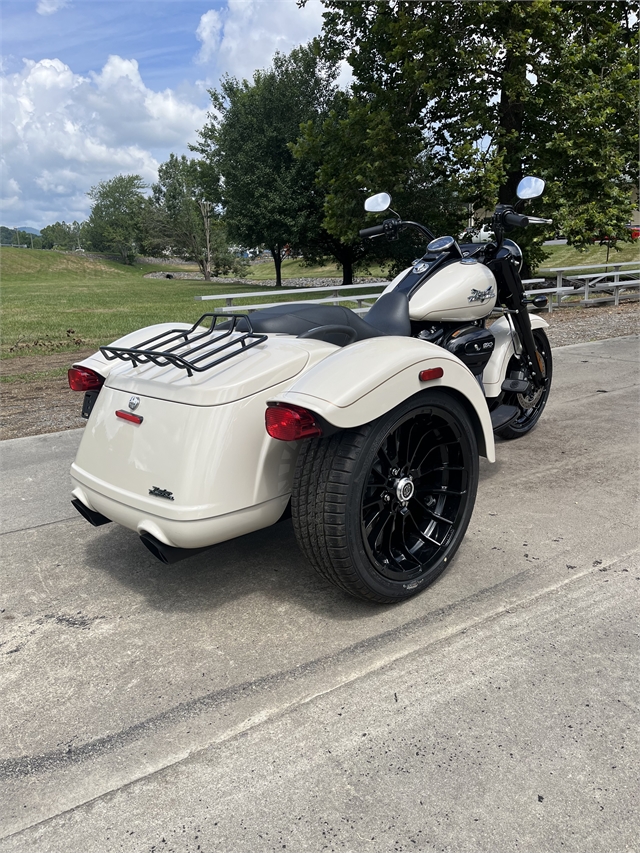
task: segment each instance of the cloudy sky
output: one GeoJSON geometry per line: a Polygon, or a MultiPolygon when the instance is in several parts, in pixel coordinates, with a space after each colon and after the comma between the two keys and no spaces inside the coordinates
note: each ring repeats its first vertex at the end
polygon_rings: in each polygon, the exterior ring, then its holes
{"type": "Polygon", "coordinates": [[[275,51],[287,52],[321,32],[322,22],[321,0],[310,0],[304,9],[298,9],[295,0],[14,0],[2,3],[1,65],[1,148],[0,225],[41,227],[56,221],[85,220],[90,209],[86,192],[94,185],[119,173],[138,173],[149,183],[155,180],[157,167],[172,152],[185,153],[205,120],[209,99],[206,89],[216,87],[222,73],[251,78],[254,69],[267,67],[275,51]]]}

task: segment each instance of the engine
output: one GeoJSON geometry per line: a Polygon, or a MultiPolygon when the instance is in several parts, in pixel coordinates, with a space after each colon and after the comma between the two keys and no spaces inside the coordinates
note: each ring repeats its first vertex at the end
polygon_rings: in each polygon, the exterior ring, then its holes
{"type": "Polygon", "coordinates": [[[495,344],[495,339],[493,335],[488,329],[475,326],[470,326],[458,329],[451,333],[443,342],[443,346],[457,357],[477,376],[481,375],[493,352],[495,344]]]}

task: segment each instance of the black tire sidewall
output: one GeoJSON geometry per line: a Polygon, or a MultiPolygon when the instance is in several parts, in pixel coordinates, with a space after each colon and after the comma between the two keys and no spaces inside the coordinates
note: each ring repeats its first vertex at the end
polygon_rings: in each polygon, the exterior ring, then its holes
{"type": "MultiPolygon", "coordinates": [[[[535,406],[536,410],[534,416],[522,426],[512,425],[508,425],[495,431],[495,434],[501,438],[508,440],[521,437],[529,433],[537,424],[546,406],[550,393],[553,376],[553,361],[551,348],[548,337],[543,329],[538,328],[531,330],[537,346],[540,341],[546,354],[546,379],[547,381],[542,400],[535,406]]],[[[519,407],[521,412],[526,411],[521,408],[516,400],[515,404],[519,407]]],[[[509,366],[506,372],[509,373],[509,366]]]]}
{"type": "Polygon", "coordinates": [[[474,508],[478,479],[479,462],[476,437],[468,415],[463,406],[445,392],[433,390],[416,395],[377,420],[368,424],[363,446],[355,465],[347,495],[345,517],[346,537],[353,565],[363,582],[376,593],[389,599],[401,600],[415,594],[435,580],[449,565],[465,534],[474,508]],[[371,560],[364,542],[361,524],[361,504],[364,489],[380,444],[397,423],[413,410],[428,407],[445,412],[456,419],[461,435],[461,440],[467,443],[465,451],[470,463],[466,501],[462,517],[450,542],[437,561],[430,569],[419,577],[410,581],[393,581],[380,574],[371,560]]]}

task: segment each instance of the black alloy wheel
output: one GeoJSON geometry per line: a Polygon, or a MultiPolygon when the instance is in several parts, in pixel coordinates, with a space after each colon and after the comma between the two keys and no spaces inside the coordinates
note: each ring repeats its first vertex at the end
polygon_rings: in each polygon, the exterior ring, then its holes
{"type": "MultiPolygon", "coordinates": [[[[533,333],[539,365],[546,382],[542,388],[532,389],[528,394],[506,393],[502,401],[503,404],[514,406],[518,408],[518,414],[513,420],[503,427],[495,430],[495,434],[504,439],[515,439],[527,434],[537,423],[546,404],[550,392],[553,367],[551,349],[547,336],[543,330],[534,328],[533,333]]],[[[520,377],[521,364],[514,356],[510,361],[507,371],[507,377],[520,377]]]]}
{"type": "Polygon", "coordinates": [[[292,515],[299,544],[311,563],[326,578],[355,597],[390,604],[408,598],[435,580],[448,565],[463,538],[472,513],[478,482],[478,455],[476,439],[469,417],[462,405],[443,391],[422,392],[373,423],[318,441],[308,441],[302,446],[297,464],[292,501],[292,515]]]}

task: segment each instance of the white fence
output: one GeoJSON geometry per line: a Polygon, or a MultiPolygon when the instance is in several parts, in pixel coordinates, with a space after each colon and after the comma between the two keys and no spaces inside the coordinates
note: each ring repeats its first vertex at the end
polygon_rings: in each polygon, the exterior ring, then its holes
{"type": "MultiPolygon", "coordinates": [[[[278,297],[297,296],[304,294],[315,294],[321,298],[304,299],[305,304],[326,304],[357,303],[353,310],[357,313],[365,313],[381,294],[382,290],[388,286],[388,281],[381,282],[369,282],[352,285],[343,285],[339,284],[327,286],[286,289],[273,289],[273,294],[278,297]],[[356,290],[376,291],[355,294],[356,290]]],[[[199,296],[194,297],[196,301],[219,300],[225,300],[225,306],[215,309],[223,313],[238,313],[251,312],[273,306],[285,301],[296,301],[296,298],[290,300],[279,298],[273,301],[248,304],[239,304],[234,300],[242,300],[259,298],[264,298],[266,294],[263,290],[253,292],[199,296]]]]}
{"type": "MultiPolygon", "coordinates": [[[[610,302],[618,306],[620,299],[638,299],[640,295],[640,262],[624,262],[615,264],[603,264],[547,269],[539,271],[556,275],[556,286],[551,288],[526,289],[527,296],[544,295],[548,297],[547,312],[560,307],[568,296],[584,296],[580,303],[587,306],[610,302]],[[590,269],[599,269],[594,273],[578,272],[590,269]],[[632,265],[633,270],[621,269],[632,265]]],[[[224,306],[215,308],[222,313],[248,313],[276,305],[284,301],[294,301],[301,295],[313,294],[316,298],[304,299],[306,304],[345,304],[359,314],[366,313],[390,282],[384,281],[345,285],[335,285],[286,289],[273,289],[274,301],[242,303],[246,300],[265,299],[265,290],[197,296],[196,301],[224,301],[224,306]]],[[[525,287],[546,282],[546,277],[523,280],[525,287]]]]}
{"type": "Polygon", "coordinates": [[[553,298],[555,294],[556,307],[561,307],[563,301],[569,296],[583,296],[579,303],[586,306],[612,302],[618,306],[621,298],[635,300],[639,299],[640,275],[640,261],[631,261],[556,268],[541,269],[539,273],[555,275],[557,286],[536,291],[539,294],[545,294],[549,296],[548,312],[553,310],[553,298]],[[597,270],[597,272],[584,272],[587,270],[597,270]]]}

